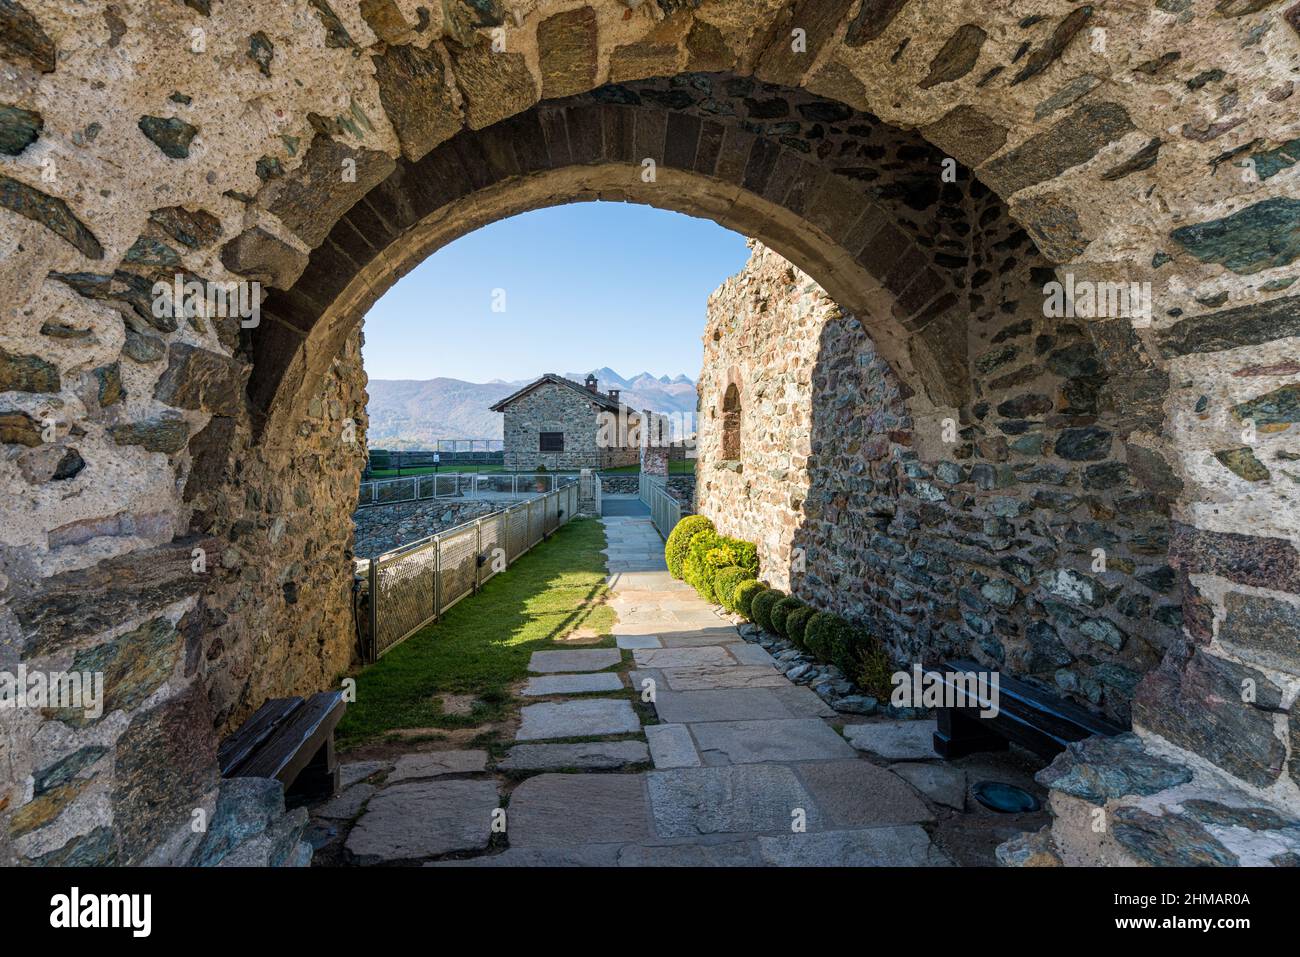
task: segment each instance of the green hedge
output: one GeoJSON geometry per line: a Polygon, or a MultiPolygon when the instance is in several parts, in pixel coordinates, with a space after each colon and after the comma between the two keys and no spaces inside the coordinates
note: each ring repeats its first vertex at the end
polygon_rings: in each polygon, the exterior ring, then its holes
{"type": "Polygon", "coordinates": [[[766,631],[774,631],[771,615],[772,610],[776,603],[788,596],[777,589],[767,589],[756,596],[752,602],[753,621],[766,631]]]}
{"type": "Polygon", "coordinates": [[[757,577],[757,551],[755,546],[751,543],[718,534],[710,525],[699,529],[690,537],[681,566],[682,578],[696,590],[704,600],[721,604],[723,596],[716,590],[716,579],[722,568],[739,567],[751,577],[757,577]]]}
{"type": "Polygon", "coordinates": [[[718,601],[726,610],[733,613],[738,611],[735,600],[736,589],[745,580],[755,580],[756,576],[754,572],[747,568],[732,565],[719,569],[714,577],[714,591],[718,601]]]}
{"type": "Polygon", "coordinates": [[[805,604],[789,613],[786,617],[785,625],[787,637],[797,645],[804,647],[805,630],[808,620],[817,612],[805,604]]]}
{"type": "Polygon", "coordinates": [[[774,632],[783,637],[789,637],[786,628],[786,623],[788,615],[799,608],[804,607],[804,603],[792,596],[787,596],[776,603],[771,610],[770,616],[774,632]]]}
{"type": "Polygon", "coordinates": [[[692,537],[698,532],[704,530],[714,531],[713,523],[706,517],[699,515],[689,515],[682,518],[671,531],[665,543],[665,560],[670,574],[677,579],[683,579],[683,563],[687,555],[692,537]]]}
{"type": "Polygon", "coordinates": [[[752,603],[755,597],[767,589],[766,585],[756,579],[749,579],[740,583],[735,590],[734,601],[737,611],[748,620],[754,621],[752,603]]]}

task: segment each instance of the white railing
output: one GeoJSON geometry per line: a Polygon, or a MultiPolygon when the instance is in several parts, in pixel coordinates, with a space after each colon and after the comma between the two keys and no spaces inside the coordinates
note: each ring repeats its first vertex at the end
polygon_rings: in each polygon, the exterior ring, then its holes
{"type": "Polygon", "coordinates": [[[356,575],[364,585],[364,613],[358,613],[358,627],[362,656],[370,663],[443,614],[568,521],[578,512],[577,483],[565,483],[555,490],[376,557],[356,561],[356,575]]]}
{"type": "Polygon", "coordinates": [[[638,498],[650,509],[653,524],[662,537],[666,540],[669,534],[682,517],[682,507],[680,502],[667,491],[667,477],[640,473],[638,485],[638,498]]]}
{"type": "Polygon", "coordinates": [[[551,492],[577,481],[577,476],[569,474],[541,473],[430,473],[398,478],[361,482],[358,507],[362,507],[447,498],[531,497],[551,492]]]}

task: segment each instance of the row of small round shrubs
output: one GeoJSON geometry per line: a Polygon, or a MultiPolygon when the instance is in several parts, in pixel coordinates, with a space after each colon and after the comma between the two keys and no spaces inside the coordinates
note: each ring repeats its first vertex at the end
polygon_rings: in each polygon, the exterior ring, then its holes
{"type": "Polygon", "coordinates": [[[754,596],[751,604],[752,612],[752,619],[762,630],[771,632],[775,630],[771,616],[772,610],[778,602],[787,597],[782,591],[770,588],[754,596]]]}
{"type": "Polygon", "coordinates": [[[742,582],[756,580],[756,573],[748,568],[733,565],[720,568],[714,577],[713,588],[718,601],[727,611],[734,613],[738,611],[736,604],[736,592],[742,582]]]}
{"type": "Polygon", "coordinates": [[[867,692],[881,699],[888,699],[891,689],[891,664],[887,653],[877,640],[838,616],[830,613],[819,612],[812,615],[804,625],[804,646],[820,660],[832,663],[867,692]]]}
{"type": "Polygon", "coordinates": [[[787,614],[785,622],[786,636],[798,646],[805,647],[805,631],[807,623],[816,612],[810,606],[802,605],[787,614]]]}
{"type": "Polygon", "coordinates": [[[752,603],[757,596],[767,590],[767,586],[755,578],[752,578],[739,583],[736,587],[733,599],[736,611],[750,621],[754,621],[752,603]]]}
{"type": "Polygon", "coordinates": [[[787,630],[787,618],[789,614],[800,608],[805,607],[803,602],[792,596],[787,596],[776,603],[770,613],[773,629],[777,634],[783,637],[789,637],[787,630]]]}
{"type": "Polygon", "coordinates": [[[690,538],[686,554],[682,564],[683,579],[689,584],[707,601],[715,601],[712,585],[713,570],[708,563],[707,556],[716,546],[720,536],[711,528],[699,530],[690,538]]]}
{"type": "Polygon", "coordinates": [[[665,546],[665,559],[669,573],[676,579],[683,579],[683,564],[688,553],[691,541],[694,535],[703,530],[714,531],[714,525],[707,517],[699,515],[688,515],[679,520],[667,538],[665,546]]]}

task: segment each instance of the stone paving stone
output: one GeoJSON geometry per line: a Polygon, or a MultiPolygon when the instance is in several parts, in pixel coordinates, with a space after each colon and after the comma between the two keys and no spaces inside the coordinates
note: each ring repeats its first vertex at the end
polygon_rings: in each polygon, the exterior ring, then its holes
{"type": "Polygon", "coordinates": [[[830,727],[818,718],[802,719],[764,720],[703,723],[690,726],[705,765],[734,764],[845,758],[854,757],[852,748],[830,727]]]}
{"type": "Polygon", "coordinates": [[[603,774],[542,774],[524,781],[512,792],[508,815],[508,835],[511,848],[544,847],[617,843],[640,843],[652,837],[645,793],[644,775],[603,774]]]}
{"type": "Polygon", "coordinates": [[[421,752],[405,754],[398,758],[386,780],[386,785],[422,778],[430,778],[448,774],[481,772],[486,768],[487,752],[483,750],[455,750],[453,751],[421,752]]]}
{"type": "Polygon", "coordinates": [[[931,820],[932,816],[928,808],[915,791],[896,775],[857,757],[846,760],[802,763],[796,766],[796,772],[827,820],[827,826],[851,828],[892,824],[911,824],[931,820]]]}
{"type": "Polygon", "coordinates": [[[724,843],[710,844],[642,845],[628,844],[619,849],[616,864],[621,867],[744,867],[757,866],[761,864],[756,841],[729,841],[724,843]]]}
{"type": "Polygon", "coordinates": [[[356,816],[365,804],[376,791],[375,786],[365,783],[357,783],[342,791],[338,795],[311,810],[311,816],[333,820],[350,820],[356,816]]]}
{"type": "Polygon", "coordinates": [[[617,768],[628,764],[645,763],[651,759],[646,744],[638,741],[618,741],[614,742],[598,742],[525,745],[517,745],[511,748],[505,757],[497,763],[497,768],[505,770],[537,770],[573,768],[588,770],[617,768]]]}
{"type": "Polygon", "coordinates": [[[689,731],[684,725],[675,724],[646,725],[645,733],[655,768],[658,769],[700,766],[701,761],[689,731]]]}
{"type": "Polygon", "coordinates": [[[925,831],[916,824],[858,830],[795,833],[758,837],[760,854],[765,864],[780,866],[813,867],[920,866],[950,866],[952,862],[938,848],[934,847],[925,831]]]}
{"type": "Polygon", "coordinates": [[[525,696],[535,696],[615,691],[624,688],[617,673],[607,672],[583,674],[558,674],[531,677],[520,693],[525,696]]]}
{"type": "Polygon", "coordinates": [[[788,684],[784,686],[775,686],[770,689],[786,707],[793,717],[833,717],[837,712],[807,687],[788,684]]]}
{"type": "Polygon", "coordinates": [[[355,762],[339,763],[340,779],[340,788],[345,789],[351,785],[370,777],[380,771],[391,768],[391,762],[385,761],[361,761],[355,762]]]}
{"type": "Polygon", "coordinates": [[[528,670],[537,673],[586,672],[599,671],[620,663],[621,655],[619,649],[601,648],[576,649],[541,651],[534,652],[530,658],[528,670]]]}
{"type": "Polygon", "coordinates": [[[617,646],[621,649],[630,650],[650,648],[661,648],[662,644],[659,638],[653,635],[616,635],[617,646]]]}
{"type": "Polygon", "coordinates": [[[872,753],[892,761],[925,760],[938,758],[933,749],[933,734],[936,729],[936,721],[917,720],[913,721],[882,721],[848,725],[844,727],[845,735],[854,748],[872,753]]]}
{"type": "Polygon", "coordinates": [[[940,763],[901,763],[890,766],[890,770],[901,777],[922,793],[938,803],[960,811],[965,809],[968,782],[965,771],[940,763]]]}
{"type": "Polygon", "coordinates": [[[486,849],[490,838],[493,811],[500,804],[494,783],[482,780],[455,780],[412,783],[386,787],[372,797],[365,812],[349,834],[345,846],[362,864],[371,864],[415,860],[453,852],[486,849]]]}
{"type": "Polygon", "coordinates": [[[570,701],[546,702],[525,706],[521,711],[521,724],[516,735],[517,740],[533,740],[591,736],[638,732],[641,726],[630,702],[625,699],[579,699],[570,701]]]}
{"type": "Polygon", "coordinates": [[[639,649],[633,653],[636,666],[663,669],[708,666],[728,666],[736,664],[735,660],[723,647],[713,646],[685,648],[639,649]]]}
{"type": "Polygon", "coordinates": [[[781,765],[746,765],[733,767],[691,768],[648,772],[649,794],[656,830],[661,837],[686,837],[705,834],[786,831],[790,828],[794,810],[804,808],[809,827],[820,826],[820,814],[791,769],[781,765]]]}
{"type": "Polygon", "coordinates": [[[763,665],[771,667],[775,664],[774,659],[766,650],[755,644],[738,643],[725,646],[727,651],[742,665],[763,665]]]}
{"type": "Polygon", "coordinates": [[[723,665],[663,669],[663,678],[670,689],[680,691],[703,690],[734,688],[763,688],[790,687],[790,682],[779,672],[767,666],[723,665]]]}
{"type": "Polygon", "coordinates": [[[664,647],[673,648],[682,648],[712,646],[724,646],[730,649],[731,645],[738,643],[739,636],[734,626],[724,625],[716,627],[698,628],[693,627],[689,630],[679,630],[682,626],[678,625],[661,636],[664,647]]]}
{"type": "Polygon", "coordinates": [[[785,719],[803,716],[793,714],[770,688],[744,688],[678,692],[670,689],[658,689],[655,705],[658,716],[665,722],[685,723],[761,719],[785,719]]]}

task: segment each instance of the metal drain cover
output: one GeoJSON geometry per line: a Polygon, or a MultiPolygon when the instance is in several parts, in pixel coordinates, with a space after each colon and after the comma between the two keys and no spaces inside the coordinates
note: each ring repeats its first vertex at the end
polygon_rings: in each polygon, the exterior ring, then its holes
{"type": "Polygon", "coordinates": [[[971,790],[974,797],[985,807],[999,813],[1022,813],[1038,811],[1041,807],[1041,803],[1037,797],[1022,788],[1001,782],[983,781],[974,785],[971,790]]]}

